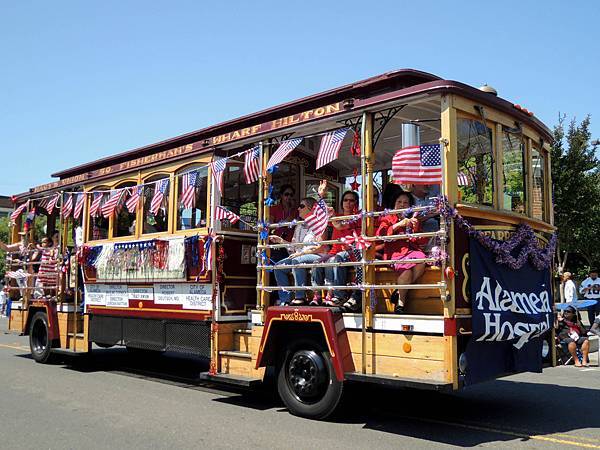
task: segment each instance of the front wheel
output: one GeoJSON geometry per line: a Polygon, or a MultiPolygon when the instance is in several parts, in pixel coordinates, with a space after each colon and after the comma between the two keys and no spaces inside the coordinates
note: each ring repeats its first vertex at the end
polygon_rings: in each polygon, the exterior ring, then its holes
{"type": "Polygon", "coordinates": [[[39,363],[45,363],[49,362],[51,355],[51,342],[49,338],[48,327],[48,322],[47,315],[43,312],[37,311],[31,320],[29,332],[30,349],[33,359],[39,363]]]}
{"type": "Polygon", "coordinates": [[[288,351],[280,368],[277,381],[279,395],[291,413],[298,416],[314,419],[322,419],[328,416],[335,410],[342,396],[343,382],[337,380],[329,353],[317,349],[302,348],[288,351]]]}

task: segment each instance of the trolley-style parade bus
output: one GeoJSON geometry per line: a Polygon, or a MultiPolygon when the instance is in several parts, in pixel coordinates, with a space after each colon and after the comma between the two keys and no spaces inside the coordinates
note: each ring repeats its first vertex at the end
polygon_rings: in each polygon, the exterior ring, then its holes
{"type": "Polygon", "coordinates": [[[552,219],[549,147],[551,132],[529,110],[502,98],[489,86],[477,88],[408,68],[383,74],[184,135],[52,174],[57,180],[15,196],[11,244],[7,246],[7,289],[12,301],[9,329],[29,335],[32,358],[43,364],[58,354],[82,354],[117,345],[139,350],[180,352],[211,361],[202,379],[252,388],[264,382],[266,372],[275,374],[278,393],[292,414],[321,419],[334,412],[348,381],[444,391],[457,390],[480,381],[554,364],[551,264],[556,239],[552,219]]]}

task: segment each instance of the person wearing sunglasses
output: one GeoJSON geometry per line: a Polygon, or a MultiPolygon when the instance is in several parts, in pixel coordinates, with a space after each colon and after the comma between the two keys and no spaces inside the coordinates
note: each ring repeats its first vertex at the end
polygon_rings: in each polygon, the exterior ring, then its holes
{"type": "MultiPolygon", "coordinates": [[[[279,189],[280,194],[279,203],[270,208],[270,223],[289,222],[299,218],[296,197],[296,192],[294,187],[290,184],[283,184],[279,189]]],[[[274,229],[273,234],[279,236],[288,242],[292,240],[294,228],[285,226],[274,229]]],[[[285,258],[289,255],[285,249],[272,249],[270,259],[276,262],[285,258]]]]}
{"type": "MultiPolygon", "coordinates": [[[[323,246],[319,242],[323,240],[323,236],[315,236],[314,232],[307,227],[304,222],[296,225],[291,241],[287,241],[280,236],[275,235],[271,235],[269,239],[272,243],[278,244],[291,243],[291,244],[298,243],[309,244],[288,247],[289,256],[278,262],[278,264],[289,265],[312,263],[320,262],[327,257],[327,246],[323,246]]],[[[289,276],[290,272],[294,275],[295,286],[300,287],[308,287],[307,273],[307,269],[304,268],[274,269],[275,278],[278,286],[283,287],[290,286],[289,276]]],[[[291,301],[291,292],[283,290],[278,292],[279,296],[279,305],[282,306],[290,305],[295,306],[301,306],[306,304],[306,290],[295,291],[295,298],[291,301]]],[[[316,199],[308,197],[301,200],[298,209],[299,217],[304,220],[311,213],[313,208],[316,203],[316,199]]]]}

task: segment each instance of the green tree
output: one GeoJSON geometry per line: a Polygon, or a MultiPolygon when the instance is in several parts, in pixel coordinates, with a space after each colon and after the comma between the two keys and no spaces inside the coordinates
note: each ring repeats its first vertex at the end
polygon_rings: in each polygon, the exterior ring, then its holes
{"type": "Polygon", "coordinates": [[[600,162],[595,155],[598,143],[591,143],[590,117],[588,116],[578,124],[574,118],[565,128],[566,115],[561,115],[554,129],[554,141],[551,152],[552,162],[553,195],[555,224],[558,229],[559,241],[557,251],[560,274],[564,271],[570,258],[576,255],[582,258],[589,267],[598,264],[600,257],[600,162]]]}

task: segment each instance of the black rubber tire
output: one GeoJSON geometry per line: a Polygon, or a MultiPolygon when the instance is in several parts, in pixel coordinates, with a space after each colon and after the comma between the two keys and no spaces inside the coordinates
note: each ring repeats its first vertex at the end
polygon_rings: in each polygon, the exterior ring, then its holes
{"type": "Polygon", "coordinates": [[[301,345],[288,349],[279,368],[277,379],[277,385],[279,396],[292,414],[302,417],[313,419],[324,419],[334,412],[342,396],[343,388],[343,382],[337,380],[331,358],[329,353],[320,349],[316,343],[301,345]]]}
{"type": "Polygon", "coordinates": [[[30,349],[33,359],[38,363],[46,363],[50,362],[52,354],[51,352],[52,348],[52,343],[49,338],[48,327],[48,321],[46,313],[39,311],[34,314],[34,315],[30,323],[29,332],[30,349]]]}

